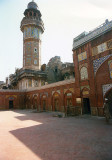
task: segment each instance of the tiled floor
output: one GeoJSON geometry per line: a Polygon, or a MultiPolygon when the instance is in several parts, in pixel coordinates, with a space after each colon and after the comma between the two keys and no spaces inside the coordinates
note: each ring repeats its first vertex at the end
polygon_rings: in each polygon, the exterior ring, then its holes
{"type": "Polygon", "coordinates": [[[13,111],[0,111],[0,160],[112,160],[112,120],[109,125],[107,125],[104,118],[87,116],[73,117],[63,118],[53,117],[51,113],[34,113],[29,110],[17,110],[13,111]]]}

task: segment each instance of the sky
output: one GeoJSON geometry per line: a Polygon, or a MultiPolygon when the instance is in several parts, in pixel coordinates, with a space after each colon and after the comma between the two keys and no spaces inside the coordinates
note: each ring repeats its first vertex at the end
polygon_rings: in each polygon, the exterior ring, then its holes
{"type": "MultiPolygon", "coordinates": [[[[72,51],[73,39],[84,31],[88,32],[92,30],[100,25],[105,22],[107,18],[110,22],[112,19],[112,0],[34,0],[37,4],[42,15],[42,19],[44,23],[45,30],[42,36],[42,41],[41,62],[42,64],[46,63],[47,64],[50,59],[55,56],[60,56],[62,62],[73,62],[73,53],[72,51]]],[[[16,68],[22,68],[23,62],[23,34],[20,30],[20,25],[21,21],[24,16],[23,14],[28,4],[31,0],[0,0],[0,81],[5,81],[5,78],[14,73],[16,68]]]]}

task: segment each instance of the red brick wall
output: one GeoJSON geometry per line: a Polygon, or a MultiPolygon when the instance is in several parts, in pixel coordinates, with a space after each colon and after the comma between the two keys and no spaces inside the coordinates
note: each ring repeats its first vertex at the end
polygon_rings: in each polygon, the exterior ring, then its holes
{"type": "Polygon", "coordinates": [[[24,106],[24,99],[25,93],[21,92],[10,91],[6,92],[8,91],[0,91],[0,109],[9,109],[9,101],[12,100],[13,101],[13,105],[14,109],[17,109],[25,107],[24,106]]]}

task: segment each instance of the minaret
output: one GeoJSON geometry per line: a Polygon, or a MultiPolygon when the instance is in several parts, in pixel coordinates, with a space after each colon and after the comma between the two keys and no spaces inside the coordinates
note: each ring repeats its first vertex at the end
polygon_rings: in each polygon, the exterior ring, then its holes
{"type": "Polygon", "coordinates": [[[34,1],[35,0],[31,0],[33,1],[29,3],[26,10],[25,9],[24,16],[25,16],[22,21],[20,26],[21,30],[23,33],[23,69],[40,70],[41,66],[41,36],[44,31],[44,26],[43,22],[41,18],[41,14],[37,5],[34,1]]]}

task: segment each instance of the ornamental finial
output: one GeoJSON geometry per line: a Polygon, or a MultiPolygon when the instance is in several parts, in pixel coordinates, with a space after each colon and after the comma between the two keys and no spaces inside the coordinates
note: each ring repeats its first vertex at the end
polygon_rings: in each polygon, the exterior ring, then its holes
{"type": "Polygon", "coordinates": [[[34,2],[34,0],[31,1],[34,2]]]}

